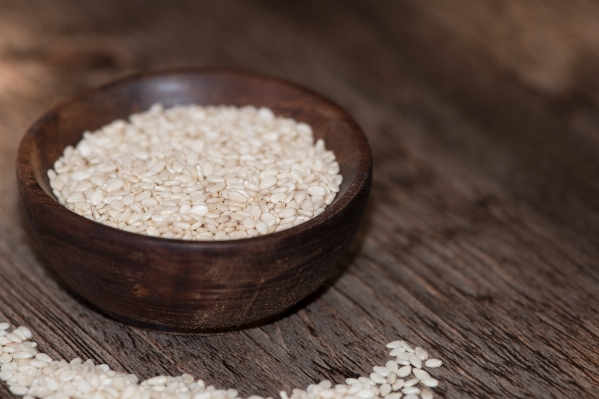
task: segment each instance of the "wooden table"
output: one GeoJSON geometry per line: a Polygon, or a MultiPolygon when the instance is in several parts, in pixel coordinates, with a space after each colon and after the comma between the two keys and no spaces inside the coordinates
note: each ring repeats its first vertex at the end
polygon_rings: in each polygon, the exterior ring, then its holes
{"type": "MultiPolygon", "coordinates": [[[[433,374],[442,381],[435,396],[446,398],[599,398],[599,21],[599,4],[591,1],[397,2],[269,2],[0,0],[0,318],[33,328],[41,348],[52,356],[89,358],[145,378],[160,374],[189,373],[219,387],[237,387],[242,395],[271,395],[327,378],[335,381],[369,373],[372,365],[386,361],[385,342],[401,337],[424,347],[446,364],[433,374]],[[177,66],[217,66],[242,68],[288,78],[326,94],[352,113],[367,133],[375,158],[374,183],[366,217],[338,276],[302,304],[271,324],[223,335],[193,336],[168,335],[132,328],[109,319],[65,288],[36,248],[20,209],[14,174],[16,150],[23,131],[49,106],[76,92],[134,71],[177,66]]],[[[0,385],[1,397],[10,397],[5,384],[0,385]]]]}

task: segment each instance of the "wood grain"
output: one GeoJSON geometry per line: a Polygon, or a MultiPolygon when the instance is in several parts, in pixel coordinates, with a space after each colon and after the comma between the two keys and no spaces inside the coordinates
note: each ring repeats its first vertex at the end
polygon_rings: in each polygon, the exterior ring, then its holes
{"type": "Polygon", "coordinates": [[[0,206],[0,317],[31,326],[50,355],[89,357],[143,377],[185,371],[221,387],[238,387],[241,393],[269,395],[328,377],[339,383],[342,377],[367,374],[374,363],[385,360],[384,343],[400,336],[425,347],[446,363],[436,374],[442,382],[435,392],[442,398],[594,398],[599,384],[599,159],[598,5],[590,1],[555,2],[498,0],[487,2],[261,2],[139,1],[70,2],[0,0],[0,206]],[[215,66],[241,68],[284,77],[317,90],[341,104],[358,120],[369,138],[375,161],[373,188],[366,215],[349,255],[341,262],[345,270],[316,295],[271,324],[225,335],[173,336],[131,328],[110,319],[67,290],[38,254],[19,209],[14,170],[17,145],[22,134],[35,118],[60,98],[137,70],[178,66],[215,66]]]}

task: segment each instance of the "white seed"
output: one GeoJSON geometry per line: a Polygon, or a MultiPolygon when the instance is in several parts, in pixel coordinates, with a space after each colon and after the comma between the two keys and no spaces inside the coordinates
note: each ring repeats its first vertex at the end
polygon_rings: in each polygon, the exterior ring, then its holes
{"type": "Polygon", "coordinates": [[[414,387],[415,386],[411,386],[402,389],[402,393],[406,394],[406,395],[410,394],[414,394],[416,395],[420,393],[421,392],[420,388],[414,387]]]}
{"type": "Polygon", "coordinates": [[[395,361],[391,360],[386,363],[385,367],[391,372],[391,371],[396,372],[398,371],[398,365],[395,361]]]}
{"type": "Polygon", "coordinates": [[[407,365],[408,366],[404,366],[398,369],[397,374],[397,376],[401,378],[406,377],[410,374],[412,370],[411,366],[407,365]]]}
{"type": "Polygon", "coordinates": [[[394,361],[399,365],[403,365],[401,366],[409,365],[411,364],[409,360],[408,359],[404,359],[398,358],[394,361]]]}
{"type": "Polygon", "coordinates": [[[413,353],[414,351],[414,350],[411,345],[410,345],[406,342],[405,341],[401,341],[401,344],[404,349],[408,352],[413,353]]]}
{"type": "Polygon", "coordinates": [[[1,323],[0,324],[0,330],[8,330],[6,329],[10,328],[10,324],[5,322],[1,323]]]}
{"type": "Polygon", "coordinates": [[[420,381],[423,382],[421,383],[428,387],[434,387],[438,386],[438,380],[437,380],[434,378],[430,378],[420,381]]]}
{"type": "Polygon", "coordinates": [[[428,359],[427,361],[426,359],[425,365],[426,367],[433,368],[439,367],[442,365],[442,361],[438,359],[428,359]]]}
{"type": "Polygon", "coordinates": [[[424,388],[426,389],[422,389],[422,391],[420,395],[422,399],[433,399],[434,396],[432,391],[431,390],[424,388]]]}
{"type": "Polygon", "coordinates": [[[402,388],[404,384],[404,380],[403,379],[399,379],[392,385],[393,391],[397,391],[402,388]]]}
{"type": "Polygon", "coordinates": [[[390,372],[388,376],[387,377],[387,382],[390,384],[394,384],[396,381],[397,380],[397,376],[396,372],[392,372],[394,371],[390,372]]]}
{"type": "Polygon", "coordinates": [[[10,339],[12,342],[19,343],[23,341],[18,335],[13,332],[11,333],[7,333],[6,338],[10,339]]]}
{"type": "Polygon", "coordinates": [[[326,189],[321,186],[315,185],[317,186],[312,186],[308,188],[308,193],[313,196],[322,196],[326,195],[326,189]]]}
{"type": "Polygon", "coordinates": [[[28,352],[16,352],[12,354],[13,359],[29,359],[34,357],[34,355],[32,352],[26,351],[28,352]]]}
{"type": "Polygon", "coordinates": [[[404,383],[404,387],[411,387],[415,385],[419,382],[419,379],[415,378],[407,380],[404,383]]]}
{"type": "Polygon", "coordinates": [[[375,372],[370,374],[370,379],[376,383],[379,384],[385,383],[386,382],[386,378],[383,376],[375,372]]]}
{"type": "Polygon", "coordinates": [[[416,347],[415,350],[415,355],[419,357],[422,361],[426,361],[428,359],[428,355],[426,351],[422,348],[420,347],[416,347]]]}
{"type": "Polygon", "coordinates": [[[356,394],[356,396],[367,399],[372,398],[376,395],[374,393],[372,390],[368,389],[363,389],[356,394]]]}
{"type": "Polygon", "coordinates": [[[17,328],[18,329],[14,329],[12,333],[18,336],[22,341],[26,341],[27,339],[27,338],[23,332],[17,328]]]}
{"type": "Polygon", "coordinates": [[[35,358],[41,361],[48,363],[52,362],[52,358],[46,354],[44,353],[39,353],[35,355],[35,358]]]}
{"type": "Polygon", "coordinates": [[[390,370],[385,367],[378,366],[374,366],[373,369],[374,372],[384,377],[388,377],[387,376],[390,372],[390,370]]]}
{"type": "Polygon", "coordinates": [[[167,382],[167,377],[165,376],[158,376],[153,378],[152,378],[145,381],[146,384],[149,385],[161,385],[167,382]]]}
{"type": "Polygon", "coordinates": [[[11,385],[9,389],[10,391],[16,395],[24,395],[28,392],[28,388],[23,386],[17,385],[11,385]]]}
{"type": "Polygon", "coordinates": [[[414,355],[412,355],[409,360],[413,367],[420,368],[422,367],[422,361],[418,356],[414,355]]]}
{"type": "Polygon", "coordinates": [[[381,395],[384,396],[388,395],[392,390],[391,384],[385,383],[381,385],[381,386],[379,389],[381,395]]]}
{"type": "Polygon", "coordinates": [[[320,214],[334,199],[341,177],[335,171],[338,165],[332,152],[326,150],[322,138],[313,143],[312,128],[288,118],[277,117],[268,109],[184,105],[168,108],[154,106],[146,112],[130,115],[128,122],[116,121],[93,132],[86,132],[76,147],[68,146],[48,174],[53,189],[60,203],[92,220],[132,232],[169,238],[200,239],[227,239],[261,235],[290,228],[320,214]],[[255,221],[265,221],[266,227],[261,224],[259,229],[247,222],[244,230],[231,225],[200,230],[204,217],[218,219],[224,214],[240,223],[250,217],[255,221]],[[276,216],[267,221],[261,217],[265,212],[276,216]],[[195,227],[189,230],[182,225],[173,223],[187,223],[195,227]],[[234,214],[240,211],[245,212],[242,218],[234,214]],[[188,215],[197,222],[184,219],[188,215]]]}
{"type": "Polygon", "coordinates": [[[412,372],[416,378],[422,380],[426,379],[431,378],[428,372],[425,371],[421,369],[415,368],[411,370],[413,371],[412,372]]]}
{"type": "Polygon", "coordinates": [[[396,356],[398,355],[406,352],[404,348],[402,347],[396,347],[398,348],[394,348],[390,353],[391,356],[396,356]]]}

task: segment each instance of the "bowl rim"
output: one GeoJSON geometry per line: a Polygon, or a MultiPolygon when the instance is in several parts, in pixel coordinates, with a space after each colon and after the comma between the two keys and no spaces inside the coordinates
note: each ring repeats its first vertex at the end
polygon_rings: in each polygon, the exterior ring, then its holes
{"type": "Polygon", "coordinates": [[[21,202],[35,192],[45,208],[49,207],[75,223],[89,223],[90,228],[104,229],[116,239],[120,236],[127,240],[137,240],[162,245],[174,246],[189,249],[194,247],[219,250],[259,243],[265,247],[307,232],[318,226],[326,225],[341,214],[359,195],[364,188],[369,188],[372,172],[372,152],[363,130],[347,111],[323,95],[300,84],[294,83],[282,78],[249,71],[226,68],[202,67],[184,67],[136,72],[113,80],[108,83],[86,89],[62,100],[48,109],[25,131],[18,148],[16,173],[19,185],[23,187],[21,191],[21,202]],[[34,144],[34,137],[47,119],[58,114],[61,109],[85,98],[116,86],[125,85],[137,80],[183,75],[227,75],[245,78],[267,80],[302,92],[310,96],[318,98],[321,102],[337,112],[336,118],[340,118],[346,124],[358,143],[359,152],[354,160],[358,163],[355,177],[349,184],[344,194],[335,199],[334,203],[326,207],[324,212],[297,226],[281,231],[255,237],[221,240],[186,240],[174,238],[164,238],[131,232],[103,224],[84,217],[70,210],[44,189],[31,169],[30,157],[34,144]]]}

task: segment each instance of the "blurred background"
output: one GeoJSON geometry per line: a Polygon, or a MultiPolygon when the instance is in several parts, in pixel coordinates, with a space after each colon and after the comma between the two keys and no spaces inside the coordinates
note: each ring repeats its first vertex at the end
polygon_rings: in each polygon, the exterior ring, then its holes
{"type": "Polygon", "coordinates": [[[582,398],[595,396],[599,380],[599,306],[599,62],[599,2],[590,0],[332,1],[205,1],[103,0],[99,1],[0,0],[0,315],[32,324],[48,352],[65,356],[87,356],[144,376],[185,371],[243,392],[276,395],[279,388],[305,387],[310,382],[362,373],[385,355],[372,350],[399,336],[432,349],[449,366],[439,372],[443,381],[437,392],[445,398],[490,397],[582,398]],[[244,69],[285,78],[324,94],[348,110],[363,127],[374,153],[374,183],[364,222],[343,273],[326,292],[284,318],[266,326],[224,336],[184,338],[150,333],[122,326],[88,309],[60,289],[34,252],[20,213],[14,173],[17,146],[25,129],[50,106],[82,90],[137,71],[192,66],[244,69]],[[248,350],[242,357],[226,357],[232,348],[248,350]]]}

